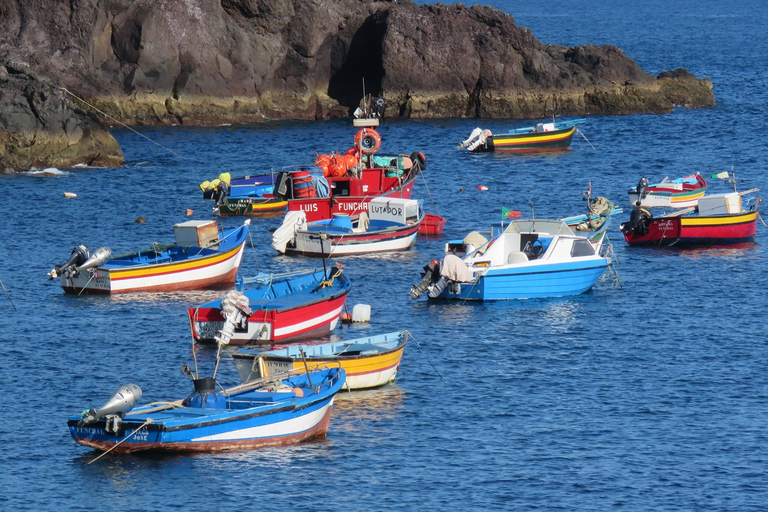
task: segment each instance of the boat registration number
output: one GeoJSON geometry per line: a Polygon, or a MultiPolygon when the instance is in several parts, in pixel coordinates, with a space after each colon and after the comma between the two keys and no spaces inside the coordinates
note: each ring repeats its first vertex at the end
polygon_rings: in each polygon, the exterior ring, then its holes
{"type": "Polygon", "coordinates": [[[205,339],[211,339],[215,337],[220,331],[224,325],[224,321],[209,321],[205,322],[199,322],[199,327],[198,331],[199,333],[199,337],[205,339]]]}

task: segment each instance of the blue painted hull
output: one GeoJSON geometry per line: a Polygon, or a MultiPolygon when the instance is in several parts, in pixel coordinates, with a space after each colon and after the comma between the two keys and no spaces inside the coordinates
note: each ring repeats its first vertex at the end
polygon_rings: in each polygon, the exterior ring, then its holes
{"type": "Polygon", "coordinates": [[[461,283],[458,293],[453,293],[449,286],[436,298],[443,299],[476,300],[484,301],[560,297],[581,294],[592,288],[608,266],[608,260],[604,258],[585,262],[572,262],[535,266],[500,268],[491,269],[477,280],[476,284],[461,283]]]}
{"type": "Polygon", "coordinates": [[[334,369],[311,372],[313,386],[309,386],[306,373],[282,381],[303,388],[304,397],[291,392],[282,393],[259,390],[248,390],[229,394],[224,408],[208,408],[184,406],[179,401],[174,407],[151,405],[140,407],[128,413],[122,421],[118,431],[111,433],[107,431],[107,424],[104,418],[91,425],[79,425],[82,416],[71,416],[67,422],[74,441],[87,446],[120,454],[142,451],[216,451],[290,444],[314,438],[324,437],[327,430],[334,397],[346,380],[343,369],[334,369]]]}

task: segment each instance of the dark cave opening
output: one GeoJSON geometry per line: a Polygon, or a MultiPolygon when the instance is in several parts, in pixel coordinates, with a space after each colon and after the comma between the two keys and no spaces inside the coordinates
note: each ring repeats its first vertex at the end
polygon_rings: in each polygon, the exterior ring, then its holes
{"type": "Polygon", "coordinates": [[[348,108],[350,116],[359,105],[365,90],[365,95],[379,96],[381,92],[383,72],[382,53],[382,45],[384,25],[377,22],[373,17],[366,20],[354,35],[347,48],[343,41],[338,41],[333,50],[332,59],[332,67],[337,71],[330,77],[328,92],[329,96],[335,99],[343,106],[348,108]]]}

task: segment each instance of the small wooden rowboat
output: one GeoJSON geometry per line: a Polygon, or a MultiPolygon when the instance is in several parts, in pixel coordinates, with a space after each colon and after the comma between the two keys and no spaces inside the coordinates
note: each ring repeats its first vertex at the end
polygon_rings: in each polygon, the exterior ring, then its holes
{"type": "Polygon", "coordinates": [[[446,222],[445,218],[432,214],[425,214],[424,219],[419,228],[418,235],[438,235],[442,234],[446,222]]]}
{"type": "Polygon", "coordinates": [[[471,152],[490,152],[495,151],[513,153],[529,153],[559,151],[565,151],[569,149],[578,124],[584,123],[586,119],[573,119],[575,120],[544,122],[531,126],[514,129],[506,133],[493,134],[490,130],[483,130],[477,127],[457,148],[466,149],[471,152]]]}
{"type": "Polygon", "coordinates": [[[407,330],[356,339],[318,344],[291,345],[282,349],[266,351],[248,350],[240,350],[233,354],[238,370],[239,375],[243,383],[293,370],[299,370],[305,367],[305,363],[309,368],[338,365],[345,370],[347,379],[345,387],[356,390],[379,387],[395,380],[409,334],[407,330]]]}
{"type": "Polygon", "coordinates": [[[345,382],[344,369],[327,367],[301,374],[295,372],[256,381],[222,391],[214,378],[195,379],[195,392],[183,400],[157,402],[133,408],[143,393],[137,385],[122,386],[102,408],[89,410],[81,415],[70,416],[67,423],[72,438],[79,444],[116,454],[126,454],[143,451],[176,452],[204,452],[253,448],[291,444],[326,436],[334,397],[345,382]]]}
{"type": "Polygon", "coordinates": [[[175,243],[169,244],[154,243],[146,249],[113,257],[109,248],[103,247],[91,253],[86,245],[79,245],[74,249],[66,263],[57,266],[48,274],[50,279],[58,278],[65,292],[75,294],[110,294],[130,292],[160,292],[225,287],[234,283],[245,247],[250,220],[246,220],[241,227],[219,232],[215,221],[189,221],[174,225],[175,243]]]}
{"type": "Polygon", "coordinates": [[[671,180],[667,178],[658,183],[650,184],[647,179],[643,177],[635,188],[629,190],[628,194],[630,203],[634,206],[648,207],[684,208],[695,206],[700,198],[707,192],[707,182],[698,172],[697,174],[671,180]]]}
{"type": "Polygon", "coordinates": [[[336,327],[352,284],[338,265],[327,269],[314,269],[278,274],[266,274],[238,281],[238,290],[230,291],[226,297],[188,309],[192,338],[199,343],[214,343],[225,322],[225,309],[235,300],[244,313],[240,321],[236,323],[230,337],[230,344],[237,345],[252,343],[284,343],[328,334],[336,327]]]}

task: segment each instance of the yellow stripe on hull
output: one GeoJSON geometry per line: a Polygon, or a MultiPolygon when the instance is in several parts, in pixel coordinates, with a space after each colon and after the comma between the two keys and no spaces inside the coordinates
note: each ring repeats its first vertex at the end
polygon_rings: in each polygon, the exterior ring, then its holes
{"type": "Polygon", "coordinates": [[[704,225],[709,226],[718,226],[734,224],[741,224],[755,221],[758,214],[757,210],[739,215],[716,216],[702,217],[681,217],[681,226],[700,226],[704,225]]]}

